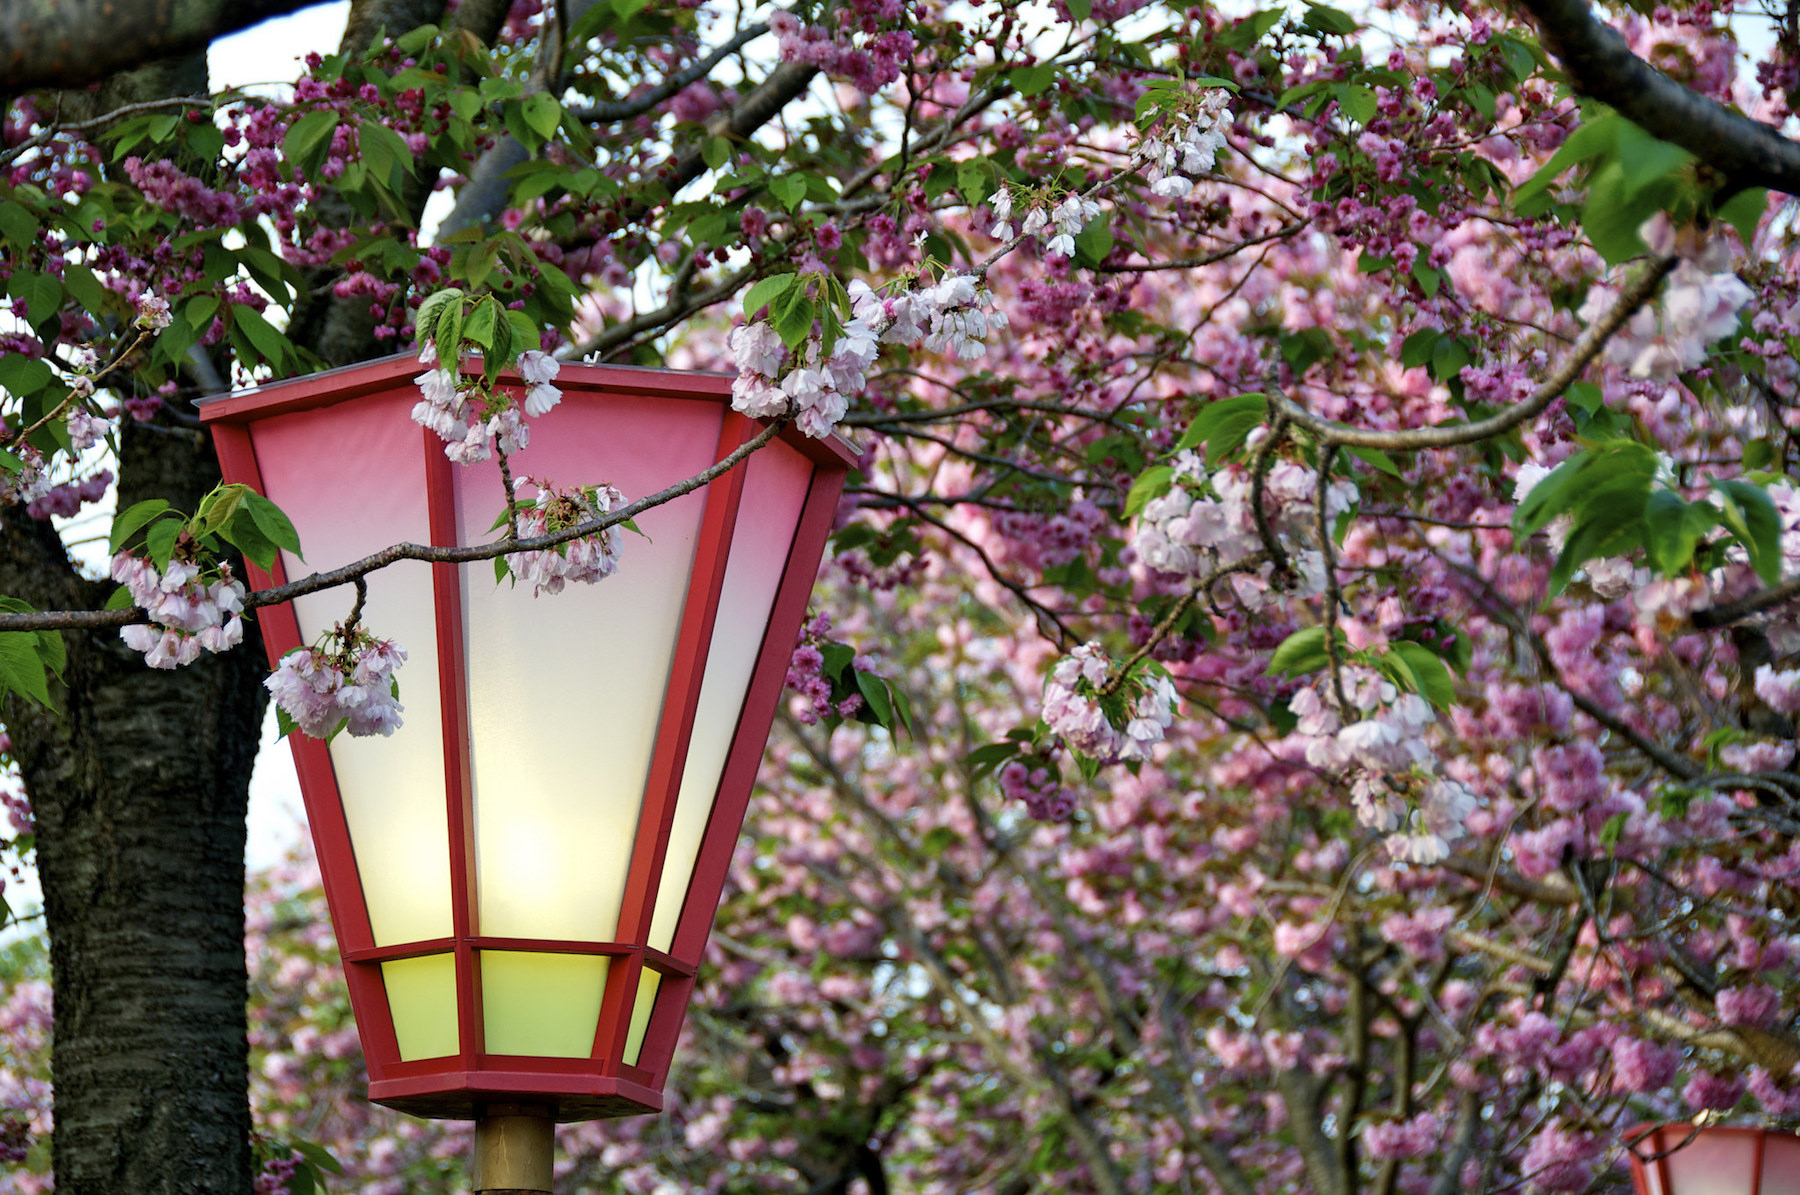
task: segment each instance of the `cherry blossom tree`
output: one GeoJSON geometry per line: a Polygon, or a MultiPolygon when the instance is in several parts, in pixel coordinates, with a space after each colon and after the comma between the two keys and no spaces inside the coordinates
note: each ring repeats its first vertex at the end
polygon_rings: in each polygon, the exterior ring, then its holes
{"type": "MultiPolygon", "coordinates": [[[[566,1132],[569,1168],[628,1190],[1575,1191],[1616,1187],[1630,1125],[1670,1117],[1800,1115],[1795,992],[1800,590],[1796,247],[1783,194],[1800,193],[1800,146],[1787,137],[1800,61],[1794,13],[1710,4],[1601,13],[1578,1],[1240,10],[1061,0],[1046,8],[869,0],[768,10],[711,3],[357,0],[339,54],[313,57],[287,99],[209,91],[193,49],[234,22],[286,8],[169,1],[132,59],[78,49],[105,34],[34,2],[0,17],[9,86],[0,210],[11,321],[0,335],[7,510],[0,531],[0,655],[15,837],[43,875],[50,981],[13,959],[3,1083],[24,1108],[0,1132],[36,1190],[53,1084],[56,1180],[65,1191],[299,1189],[336,1155],[367,1191],[452,1185],[456,1133],[350,1106],[358,1063],[315,900],[299,872],[259,881],[250,906],[256,1023],[244,1020],[243,797],[265,693],[297,734],[390,733],[404,718],[404,647],[360,620],[360,578],[425,550],[402,544],[334,574],[251,592],[242,569],[297,541],[278,509],[218,476],[191,409],[197,395],[399,350],[420,356],[418,420],[456,461],[508,460],[556,401],[559,360],[733,369],[740,411],[862,446],[792,690],[664,1117],[566,1132]],[[345,623],[266,675],[254,611],[329,586],[345,590],[345,623]],[[70,554],[81,509],[114,496],[106,575],[70,554]]],[[[513,475],[487,556],[544,599],[631,566],[621,529],[658,495],[619,494],[599,475],[563,489],[513,475]]]]}

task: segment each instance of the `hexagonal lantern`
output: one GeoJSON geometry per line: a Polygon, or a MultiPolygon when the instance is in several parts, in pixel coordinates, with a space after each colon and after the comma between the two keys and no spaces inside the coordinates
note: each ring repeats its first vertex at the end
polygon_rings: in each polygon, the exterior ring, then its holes
{"type": "Polygon", "coordinates": [[[1637,1195],[1800,1195],[1800,1137],[1788,1132],[1748,1126],[1696,1126],[1692,1124],[1676,1123],[1636,1128],[1628,1134],[1628,1158],[1637,1195]]]}
{"type": "MultiPolygon", "coordinates": [[[[707,486],[638,515],[616,576],[535,598],[529,585],[496,584],[493,565],[401,562],[368,575],[363,623],[410,653],[398,676],[406,723],[389,738],[290,738],[376,1102],[426,1117],[540,1119],[546,1191],[549,1123],[655,1111],[840,492],[854,453],[843,440],[811,441],[790,429],[707,486]]],[[[403,355],[215,398],[201,405],[228,480],[247,483],[277,503],[297,526],[306,561],[284,555],[270,575],[251,570],[257,588],[341,566],[398,541],[444,546],[488,543],[505,493],[496,461],[463,467],[446,460],[441,440],[411,420],[418,362],[403,355]]],[[[530,446],[510,459],[513,473],[567,485],[612,482],[632,501],[698,474],[762,429],[729,408],[731,378],[717,374],[565,364],[560,405],[534,422],[530,446]]],[[[354,593],[342,586],[257,612],[272,662],[348,616],[354,593]]],[[[525,1181],[496,1171],[476,1188],[525,1181]]]]}

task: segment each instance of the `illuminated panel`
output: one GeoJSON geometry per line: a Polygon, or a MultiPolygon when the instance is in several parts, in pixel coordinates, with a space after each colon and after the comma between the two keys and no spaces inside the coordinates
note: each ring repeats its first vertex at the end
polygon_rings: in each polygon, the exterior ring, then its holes
{"type": "MultiPolygon", "coordinates": [[[[472,753],[479,921],[482,935],[609,942],[615,936],[633,842],[704,506],[703,494],[696,493],[651,509],[637,520],[646,537],[625,532],[619,573],[595,585],[571,584],[559,593],[536,597],[528,584],[495,583],[493,567],[485,562],[462,569],[472,753]]],[[[722,421],[723,404],[570,394],[547,417],[534,421],[530,447],[511,462],[515,477],[544,478],[563,486],[610,482],[634,500],[697,473],[712,462],[722,421]]],[[[458,534],[465,543],[483,542],[505,501],[497,467],[493,462],[457,471],[458,534]]]]}
{"type": "Polygon", "coordinates": [[[446,953],[380,963],[402,1061],[408,1061],[452,1055],[458,1052],[458,1023],[454,959],[450,953],[446,953]]]}
{"type": "Polygon", "coordinates": [[[486,1053],[550,1057],[588,1058],[592,1051],[609,962],[605,956],[499,951],[480,952],[486,1053]]]}
{"type": "Polygon", "coordinates": [[[813,471],[812,463],[786,444],[776,441],[751,455],[735,536],[726,571],[691,740],[647,943],[652,949],[668,952],[754,668],[813,471]]]}
{"type": "MultiPolygon", "coordinates": [[[[453,933],[436,639],[430,565],[406,561],[369,574],[362,624],[373,634],[399,642],[409,657],[397,674],[405,723],[392,737],[339,735],[329,748],[377,946],[448,937],[453,933]]],[[[265,492],[296,523],[306,562],[284,553],[284,565],[293,579],[348,563],[399,541],[430,542],[421,429],[409,419],[416,395],[409,389],[344,404],[275,417],[252,425],[252,435],[265,492]]],[[[342,587],[294,600],[303,642],[309,643],[350,614],[354,589],[342,587]]]]}

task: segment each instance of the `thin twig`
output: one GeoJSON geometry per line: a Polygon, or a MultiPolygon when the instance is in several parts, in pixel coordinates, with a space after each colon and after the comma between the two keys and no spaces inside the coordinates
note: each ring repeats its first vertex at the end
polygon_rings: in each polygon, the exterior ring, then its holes
{"type": "Polygon", "coordinates": [[[621,122],[643,114],[706,76],[725,58],[768,31],[767,23],[760,22],[747,27],[699,61],[668,77],[650,91],[623,101],[598,103],[573,110],[572,115],[585,122],[621,122]]]}

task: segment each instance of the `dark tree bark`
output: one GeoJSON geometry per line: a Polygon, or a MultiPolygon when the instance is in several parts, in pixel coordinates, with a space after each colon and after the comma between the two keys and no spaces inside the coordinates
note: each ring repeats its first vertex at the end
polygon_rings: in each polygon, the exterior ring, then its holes
{"type": "MultiPolygon", "coordinates": [[[[129,1192],[246,1195],[251,1188],[242,896],[247,791],[264,705],[260,641],[177,672],[154,672],[112,632],[65,633],[70,659],[59,694],[61,714],[15,703],[3,712],[39,825],[37,860],[44,890],[55,1004],[51,1063],[56,1096],[53,1148],[58,1190],[73,1195],[129,1192]]],[[[161,497],[189,510],[219,477],[211,446],[196,430],[127,424],[120,442],[119,503],[161,497]]],[[[44,608],[93,608],[113,587],[80,576],[51,527],[12,507],[0,519],[0,589],[44,608]]],[[[65,107],[100,106],[206,91],[205,60],[192,54],[111,78],[93,95],[68,95],[65,107]]]]}
{"type": "MultiPolygon", "coordinates": [[[[39,824],[38,864],[43,887],[54,984],[55,1169],[58,1190],[69,1195],[140,1193],[244,1195],[251,1188],[242,892],[247,794],[264,706],[260,640],[176,672],[153,671],[112,632],[67,633],[69,656],[60,716],[36,708],[7,710],[7,723],[39,824]]],[[[185,429],[127,428],[121,448],[121,506],[156,495],[190,508],[218,476],[209,444],[185,429]]],[[[77,576],[48,525],[7,513],[0,586],[39,605],[93,605],[112,587],[77,576]]]]}
{"type": "Polygon", "coordinates": [[[180,56],[203,48],[216,37],[255,25],[266,19],[309,7],[324,0],[0,0],[0,90],[13,94],[50,87],[75,89],[134,68],[151,59],[180,56]]]}
{"type": "Polygon", "coordinates": [[[1537,22],[1543,46],[1559,60],[1576,91],[1606,103],[1656,137],[1677,144],[1721,172],[1732,188],[1764,187],[1800,195],[1800,146],[1766,123],[1750,119],[1678,83],[1634,55],[1622,35],[1596,18],[1586,0],[1520,0],[1522,8],[1537,22]]]}

